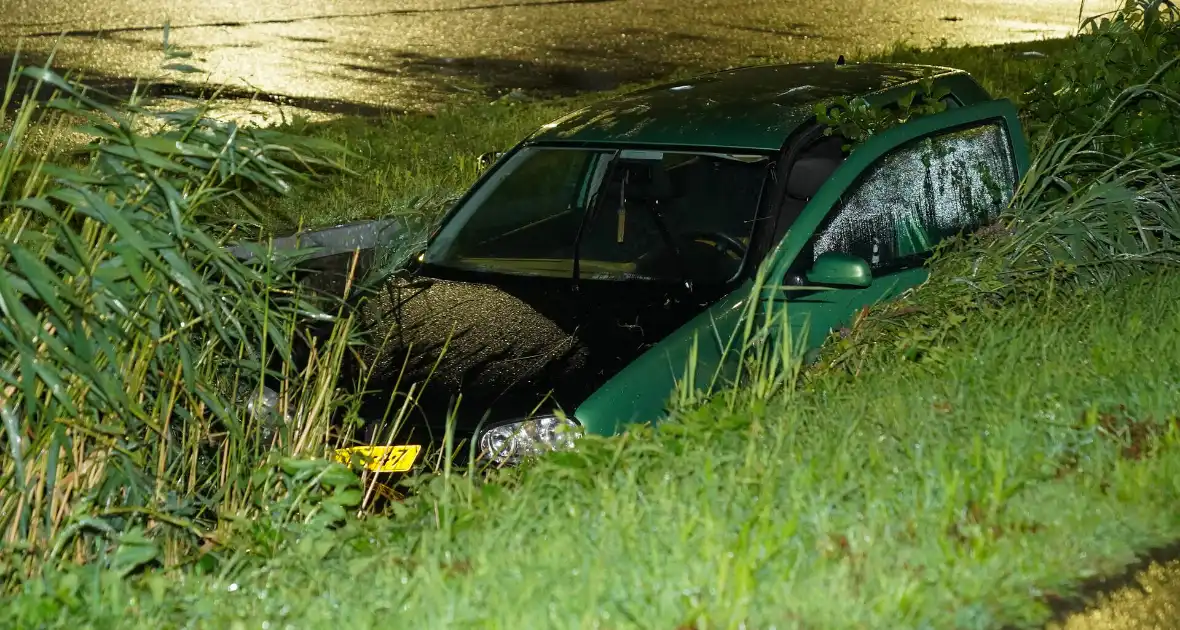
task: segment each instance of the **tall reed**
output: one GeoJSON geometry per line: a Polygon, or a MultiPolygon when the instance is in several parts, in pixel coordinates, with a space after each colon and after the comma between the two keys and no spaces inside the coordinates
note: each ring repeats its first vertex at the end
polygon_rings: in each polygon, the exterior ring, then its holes
{"type": "Polygon", "coordinates": [[[269,129],[252,129],[207,118],[205,106],[157,113],[61,77],[46,67],[12,68],[0,108],[0,433],[0,541],[9,553],[25,554],[24,575],[45,559],[98,560],[130,570],[147,562],[181,562],[202,544],[219,542],[232,518],[259,512],[259,495],[281,488],[257,473],[275,458],[322,455],[330,438],[328,419],[350,400],[337,394],[336,371],[356,337],[352,320],[333,305],[305,294],[293,277],[295,258],[263,255],[249,262],[233,257],[223,245],[236,236],[232,227],[218,227],[207,212],[220,202],[247,203],[244,192],[262,190],[281,195],[337,167],[340,151],[330,144],[269,129]],[[257,395],[268,366],[287,365],[293,344],[311,324],[332,329],[326,341],[312,342],[304,373],[281,375],[280,415],[246,414],[244,395],[257,395]]]}

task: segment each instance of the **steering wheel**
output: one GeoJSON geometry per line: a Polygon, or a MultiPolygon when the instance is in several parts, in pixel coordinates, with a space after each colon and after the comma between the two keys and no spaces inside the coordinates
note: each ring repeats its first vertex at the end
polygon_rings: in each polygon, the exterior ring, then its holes
{"type": "Polygon", "coordinates": [[[744,260],[746,253],[746,246],[735,238],[724,233],[708,231],[693,231],[682,235],[682,238],[690,242],[703,244],[720,253],[726,254],[738,261],[744,260]]]}

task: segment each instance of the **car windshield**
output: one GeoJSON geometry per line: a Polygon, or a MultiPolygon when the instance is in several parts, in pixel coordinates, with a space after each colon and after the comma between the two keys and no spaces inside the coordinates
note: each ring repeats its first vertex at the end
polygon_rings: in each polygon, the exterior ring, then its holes
{"type": "Polygon", "coordinates": [[[612,280],[726,282],[741,269],[767,170],[768,156],[700,152],[575,149],[530,146],[517,152],[501,166],[459,207],[429,246],[423,261],[430,265],[505,274],[612,280]]]}

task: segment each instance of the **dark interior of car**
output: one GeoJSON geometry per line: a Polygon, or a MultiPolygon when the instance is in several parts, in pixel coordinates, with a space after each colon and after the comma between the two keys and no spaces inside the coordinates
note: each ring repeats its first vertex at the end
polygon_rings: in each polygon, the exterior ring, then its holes
{"type": "Polygon", "coordinates": [[[543,261],[541,265],[577,260],[579,279],[645,279],[692,284],[726,284],[742,269],[766,178],[769,158],[701,153],[648,151],[646,155],[612,155],[609,163],[593,158],[607,153],[546,150],[539,152],[493,191],[455,239],[454,249],[462,259],[505,259],[504,265],[528,265],[528,258],[543,261]],[[588,186],[596,189],[587,200],[588,186]]]}
{"type": "Polygon", "coordinates": [[[596,217],[597,229],[612,232],[613,246],[624,259],[650,263],[643,265],[651,275],[667,277],[681,275],[696,282],[721,283],[734,276],[742,264],[746,246],[743,241],[749,234],[761,184],[761,163],[746,164],[717,158],[697,156],[672,165],[657,161],[625,161],[620,164],[621,174],[604,186],[609,217],[596,217]],[[624,199],[620,212],[619,197],[624,199]]]}
{"type": "Polygon", "coordinates": [[[790,167],[787,177],[784,197],[774,231],[773,242],[778,243],[783,237],[787,230],[800,215],[806,205],[838,167],[843,163],[845,156],[842,147],[845,141],[841,136],[827,136],[812,144],[803,151],[790,167]]]}

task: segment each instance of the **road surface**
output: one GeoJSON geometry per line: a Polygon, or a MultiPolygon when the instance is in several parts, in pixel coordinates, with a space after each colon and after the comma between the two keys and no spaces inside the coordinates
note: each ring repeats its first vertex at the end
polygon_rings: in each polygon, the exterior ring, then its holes
{"type": "MultiPolygon", "coordinates": [[[[876,51],[902,41],[925,46],[945,39],[951,44],[982,44],[1060,36],[1074,31],[1079,17],[1078,0],[316,0],[0,0],[0,62],[22,42],[24,49],[42,57],[57,45],[60,67],[84,70],[103,84],[129,86],[133,77],[159,75],[165,21],[170,22],[169,41],[195,53],[191,65],[210,72],[210,82],[285,97],[311,110],[365,113],[385,108],[416,109],[446,101],[462,90],[567,92],[610,88],[626,82],[655,78],[678,69],[709,70],[772,59],[805,60],[876,51]]],[[[1086,0],[1087,15],[1115,7],[1115,0],[1086,0]]]]}

